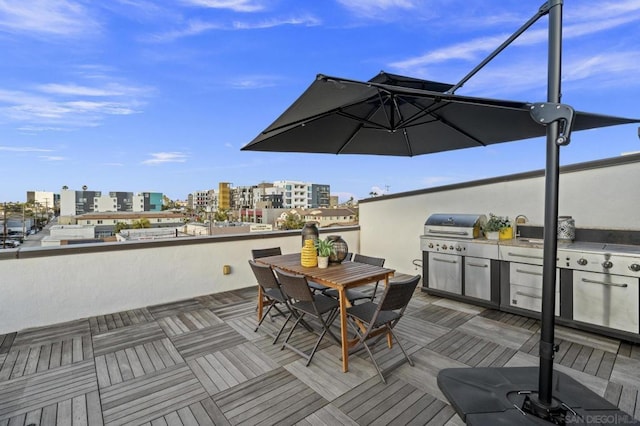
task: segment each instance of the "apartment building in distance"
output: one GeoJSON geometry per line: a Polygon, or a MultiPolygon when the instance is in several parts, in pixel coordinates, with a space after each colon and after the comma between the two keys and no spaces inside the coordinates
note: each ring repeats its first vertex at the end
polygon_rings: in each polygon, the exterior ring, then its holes
{"type": "Polygon", "coordinates": [[[27,203],[37,205],[41,208],[43,208],[47,211],[54,210],[59,206],[60,195],[53,192],[41,191],[27,191],[27,195],[26,199],[27,203]]]}
{"type": "Polygon", "coordinates": [[[120,212],[162,212],[163,193],[154,192],[144,192],[134,195],[134,192],[122,192],[114,191],[103,195],[102,191],[96,191],[84,189],[79,191],[63,188],[60,194],[60,217],[67,217],[76,216],[89,213],[120,212]]]}
{"type": "Polygon", "coordinates": [[[286,180],[273,182],[274,187],[283,189],[283,208],[290,209],[305,209],[321,207],[329,207],[330,199],[330,185],[286,180]]]}

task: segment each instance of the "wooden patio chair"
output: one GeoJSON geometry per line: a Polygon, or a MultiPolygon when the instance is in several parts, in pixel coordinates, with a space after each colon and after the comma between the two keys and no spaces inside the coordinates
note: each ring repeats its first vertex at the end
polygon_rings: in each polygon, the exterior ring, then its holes
{"type": "Polygon", "coordinates": [[[371,351],[368,340],[376,338],[370,346],[374,345],[386,335],[388,347],[392,348],[392,339],[394,338],[410,365],[414,365],[412,361],[393,332],[395,326],[402,317],[421,277],[417,275],[404,280],[391,282],[387,285],[379,303],[367,302],[347,308],[348,325],[355,331],[358,339],[357,344],[349,351],[352,353],[364,347],[377,370],[382,382],[387,383],[371,351]]]}
{"type": "Polygon", "coordinates": [[[319,294],[313,294],[304,275],[291,274],[276,268],[276,274],[281,285],[282,290],[288,300],[288,305],[291,310],[291,314],[287,317],[287,321],[297,314],[297,318],[293,326],[290,330],[283,344],[281,349],[288,348],[299,354],[307,360],[306,366],[309,365],[319,345],[324,337],[327,333],[341,346],[341,341],[329,328],[337,316],[339,308],[339,304],[335,299],[319,294]],[[322,330],[311,351],[307,353],[294,346],[289,343],[291,337],[298,324],[303,323],[304,319],[306,315],[315,317],[322,326],[322,330]]]}

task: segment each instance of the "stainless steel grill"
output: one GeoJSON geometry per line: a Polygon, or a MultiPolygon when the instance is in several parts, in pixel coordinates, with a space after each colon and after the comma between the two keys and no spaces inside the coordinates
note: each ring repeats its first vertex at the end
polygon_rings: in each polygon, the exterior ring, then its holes
{"type": "Polygon", "coordinates": [[[481,214],[444,214],[440,213],[429,216],[424,225],[424,233],[421,237],[421,248],[423,252],[423,274],[425,278],[423,282],[428,291],[433,291],[435,295],[442,291],[448,294],[455,294],[497,304],[497,292],[492,289],[492,259],[498,259],[498,246],[479,239],[482,234],[482,228],[486,222],[486,216],[481,214]]]}
{"type": "Polygon", "coordinates": [[[447,238],[451,237],[465,239],[472,239],[479,238],[482,234],[482,228],[486,222],[486,216],[481,214],[440,214],[429,215],[424,227],[424,236],[433,237],[447,238]]]}

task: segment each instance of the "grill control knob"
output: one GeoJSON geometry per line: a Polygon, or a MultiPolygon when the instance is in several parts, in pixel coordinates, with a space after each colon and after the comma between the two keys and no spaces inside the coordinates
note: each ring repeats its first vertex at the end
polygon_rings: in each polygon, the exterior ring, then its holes
{"type": "Polygon", "coordinates": [[[583,258],[581,258],[577,260],[577,263],[582,266],[588,265],[586,264],[588,263],[587,259],[583,258]]]}
{"type": "Polygon", "coordinates": [[[456,251],[462,251],[462,247],[460,246],[456,246],[456,251]]]}
{"type": "Polygon", "coordinates": [[[443,250],[447,250],[447,248],[448,248],[446,244],[443,244],[442,247],[443,250]]]}
{"type": "Polygon", "coordinates": [[[434,244],[433,243],[429,243],[428,246],[428,248],[433,248],[434,246],[434,244]]]}
{"type": "Polygon", "coordinates": [[[612,262],[607,260],[602,263],[602,267],[606,269],[609,269],[613,267],[613,263],[612,262]]]}
{"type": "Polygon", "coordinates": [[[636,272],[640,271],[640,264],[631,264],[630,266],[629,264],[629,269],[634,272],[636,272]]]}

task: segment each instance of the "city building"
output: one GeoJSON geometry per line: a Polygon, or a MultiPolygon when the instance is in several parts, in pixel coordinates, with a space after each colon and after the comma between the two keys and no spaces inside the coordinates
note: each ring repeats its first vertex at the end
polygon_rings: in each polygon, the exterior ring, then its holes
{"type": "Polygon", "coordinates": [[[218,200],[218,204],[217,208],[221,210],[226,211],[230,210],[232,206],[231,203],[231,183],[225,182],[219,182],[218,200]]]}
{"type": "Polygon", "coordinates": [[[36,205],[43,208],[47,211],[59,207],[60,195],[52,192],[42,191],[27,191],[26,195],[27,195],[26,199],[27,203],[31,204],[36,205]]]}
{"type": "Polygon", "coordinates": [[[101,191],[91,191],[84,189],[79,191],[63,188],[60,194],[60,216],[67,217],[80,215],[95,212],[158,212],[162,211],[162,206],[163,194],[155,192],[143,192],[136,195],[132,192],[113,191],[104,196],[101,191]]]}
{"type": "Polygon", "coordinates": [[[328,185],[301,182],[297,181],[282,180],[274,182],[274,186],[283,189],[283,208],[292,209],[304,209],[320,207],[329,207],[330,186],[328,185]]]}

